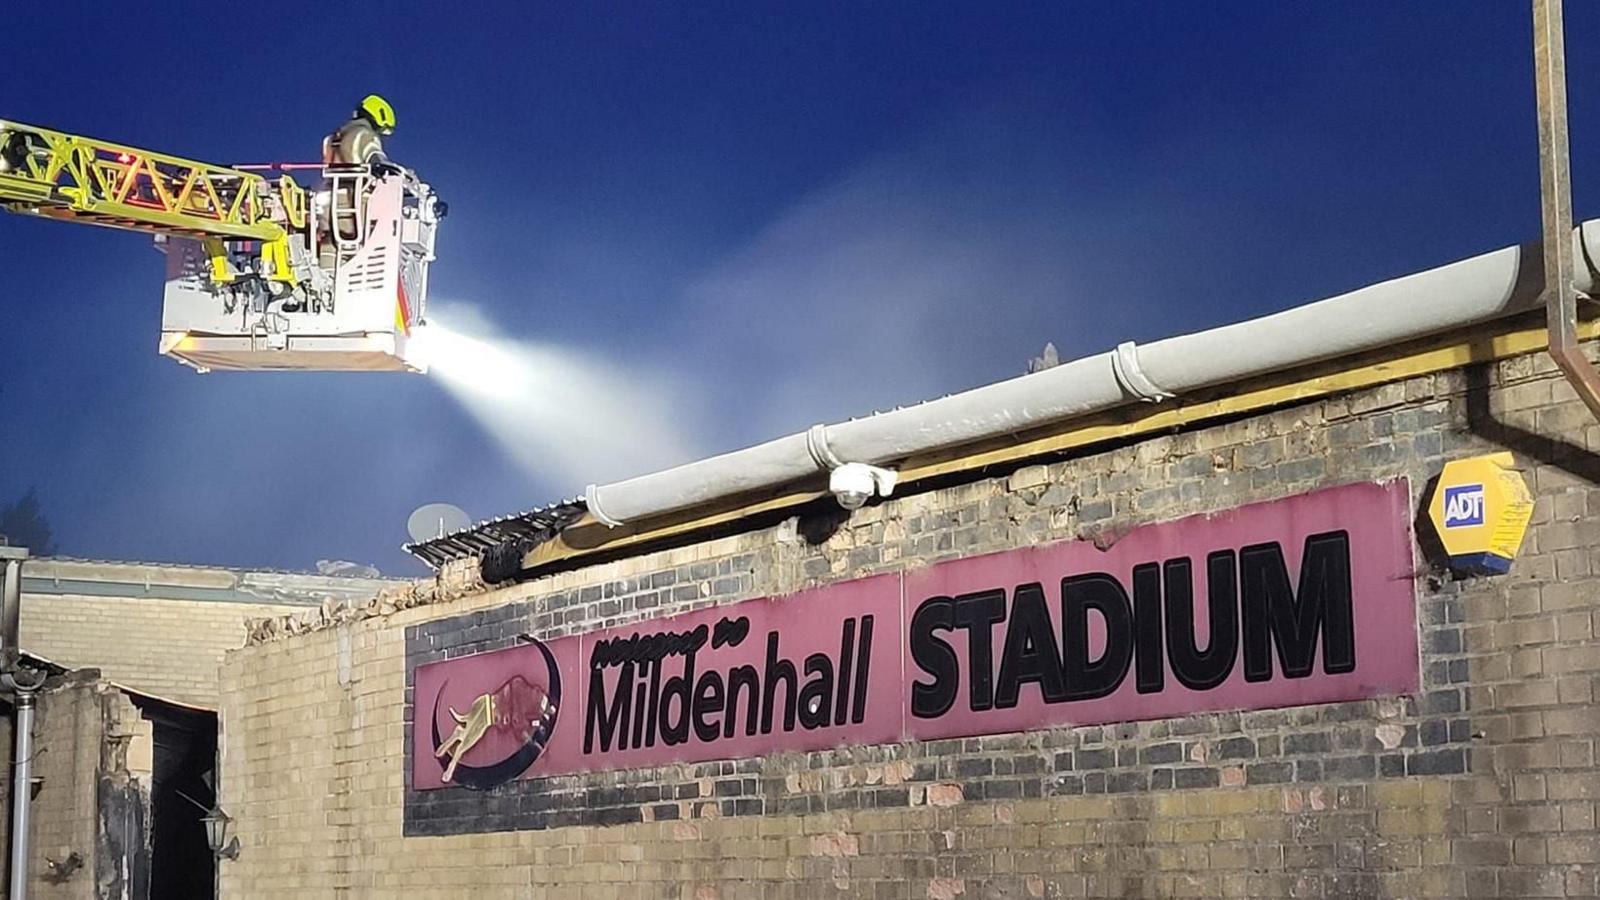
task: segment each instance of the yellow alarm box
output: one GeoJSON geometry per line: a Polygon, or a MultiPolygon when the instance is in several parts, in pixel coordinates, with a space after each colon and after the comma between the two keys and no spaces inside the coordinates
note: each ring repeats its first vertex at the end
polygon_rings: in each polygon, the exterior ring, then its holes
{"type": "Polygon", "coordinates": [[[1429,510],[1430,519],[1454,569],[1475,574],[1498,574],[1507,572],[1523,541],[1533,510],[1534,500],[1509,451],[1448,462],[1442,470],[1429,510]]]}

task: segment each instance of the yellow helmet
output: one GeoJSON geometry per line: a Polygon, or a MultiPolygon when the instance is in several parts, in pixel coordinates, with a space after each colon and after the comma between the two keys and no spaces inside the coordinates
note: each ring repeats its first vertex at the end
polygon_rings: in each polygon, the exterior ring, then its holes
{"type": "Polygon", "coordinates": [[[396,125],[396,116],[393,107],[381,96],[374,94],[363,99],[357,111],[357,115],[366,117],[382,135],[389,135],[393,133],[396,125]]]}

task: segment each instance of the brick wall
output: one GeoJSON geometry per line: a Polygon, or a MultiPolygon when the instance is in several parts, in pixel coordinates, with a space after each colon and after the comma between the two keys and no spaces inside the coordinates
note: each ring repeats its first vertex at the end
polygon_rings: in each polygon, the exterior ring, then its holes
{"type": "Polygon", "coordinates": [[[246,617],[265,617],[304,609],[304,605],[289,606],[260,604],[203,602],[136,597],[111,598],[68,595],[26,597],[21,623],[22,645],[29,651],[68,667],[99,667],[107,678],[164,698],[209,707],[216,705],[218,670],[226,650],[244,645],[246,617]]]}
{"type": "MultiPolygon", "coordinates": [[[[51,684],[38,695],[34,725],[35,755],[32,775],[42,780],[32,804],[28,897],[32,900],[85,900],[128,896],[123,864],[103,853],[99,845],[102,779],[109,773],[118,783],[138,778],[141,790],[147,797],[152,771],[153,731],[125,695],[104,683],[69,680],[67,684],[51,684]],[[64,864],[75,853],[81,861],[77,869],[52,868],[51,862],[64,864]],[[98,866],[104,854],[106,866],[98,866]]],[[[8,813],[0,819],[0,846],[10,848],[10,774],[0,786],[0,803],[8,813]]],[[[0,722],[0,743],[9,755],[12,744],[12,720],[9,714],[0,722]]],[[[0,852],[0,895],[9,881],[9,854],[0,852]]]]}
{"type": "Polygon", "coordinates": [[[396,583],[389,581],[137,564],[41,559],[27,561],[24,569],[27,582],[52,585],[51,591],[31,590],[24,594],[21,619],[22,648],[69,668],[98,667],[106,677],[135,690],[212,709],[217,703],[218,670],[226,650],[243,646],[246,636],[245,621],[302,612],[329,597],[365,596],[396,583]],[[238,599],[195,599],[190,593],[209,592],[238,599]],[[266,582],[250,592],[237,590],[252,577],[266,582]],[[73,593],[75,584],[95,587],[97,594],[73,593]]]}
{"type": "Polygon", "coordinates": [[[796,523],[551,576],[515,587],[264,644],[230,654],[223,676],[223,793],[245,846],[240,861],[222,866],[225,896],[697,897],[1292,896],[1584,896],[1600,894],[1599,772],[1593,758],[1600,717],[1591,701],[1600,654],[1593,646],[1600,430],[1544,359],[1523,356],[1494,366],[1427,376],[863,508],[819,547],[801,539],[796,523]],[[521,630],[546,638],[959,556],[1101,533],[1342,483],[1408,476],[1417,497],[1447,459],[1505,448],[1515,451],[1538,498],[1532,530],[1513,572],[1497,579],[1457,580],[1425,566],[1415,574],[1424,687],[1417,695],[1360,702],[886,746],[524,781],[488,793],[407,791],[410,672],[424,659],[504,646],[521,630]]]}

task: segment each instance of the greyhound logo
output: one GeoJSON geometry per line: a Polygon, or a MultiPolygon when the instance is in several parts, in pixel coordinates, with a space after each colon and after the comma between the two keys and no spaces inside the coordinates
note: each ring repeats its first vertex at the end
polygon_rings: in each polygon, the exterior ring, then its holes
{"type": "Polygon", "coordinates": [[[456,727],[447,738],[441,736],[439,708],[449,681],[442,683],[435,698],[431,718],[434,756],[443,768],[442,781],[475,790],[487,790],[515,779],[527,771],[542,754],[554,731],[562,701],[560,672],[554,656],[542,641],[528,639],[539,650],[547,671],[546,689],[520,674],[513,675],[491,691],[478,695],[463,713],[452,707],[446,708],[456,727]],[[465,757],[491,735],[511,739],[494,742],[499,745],[514,744],[517,749],[497,761],[473,764],[464,761],[465,757]]]}

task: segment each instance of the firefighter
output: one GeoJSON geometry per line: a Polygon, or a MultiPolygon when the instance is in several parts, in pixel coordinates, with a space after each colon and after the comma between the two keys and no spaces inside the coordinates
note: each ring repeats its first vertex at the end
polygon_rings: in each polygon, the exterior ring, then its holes
{"type": "MultiPolygon", "coordinates": [[[[389,160],[382,147],[382,137],[392,135],[397,120],[393,107],[379,95],[373,94],[364,98],[353,112],[351,118],[324,140],[323,153],[324,165],[364,167],[374,176],[381,178],[402,173],[402,168],[389,160]]],[[[360,224],[365,212],[370,185],[365,186],[358,197],[356,182],[336,177],[333,195],[336,207],[330,215],[331,223],[341,240],[357,241],[361,237],[360,224]]],[[[326,265],[332,263],[333,247],[319,247],[319,255],[326,265]]]]}
{"type": "Polygon", "coordinates": [[[393,134],[397,118],[393,108],[383,97],[373,94],[363,99],[348,121],[324,140],[324,163],[331,164],[367,166],[377,175],[398,173],[399,168],[388,159],[382,148],[382,138],[393,134]]]}

